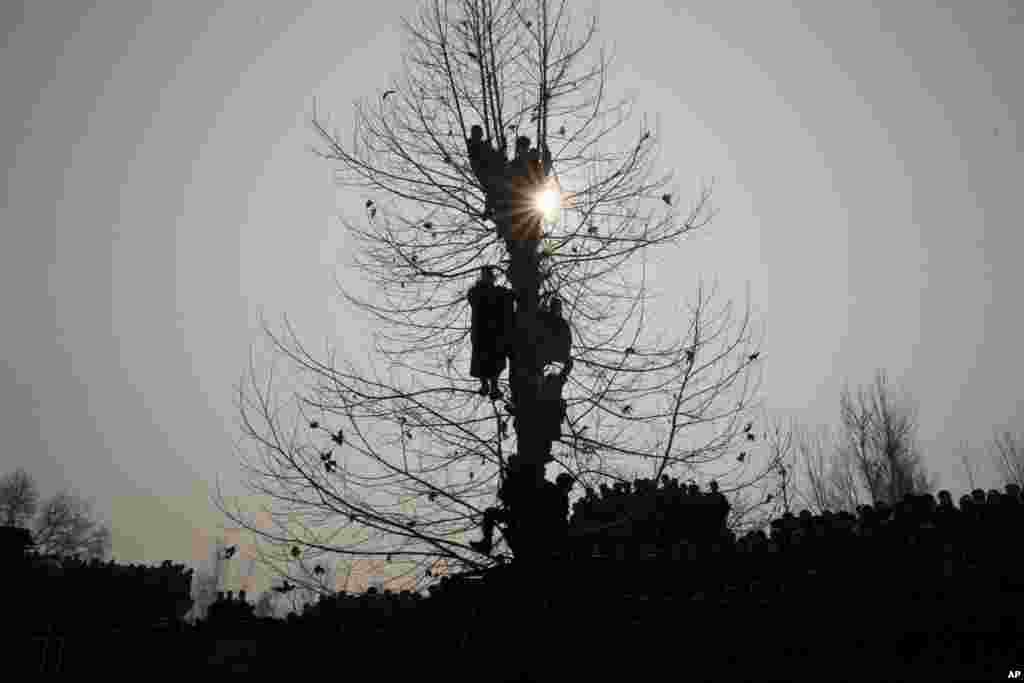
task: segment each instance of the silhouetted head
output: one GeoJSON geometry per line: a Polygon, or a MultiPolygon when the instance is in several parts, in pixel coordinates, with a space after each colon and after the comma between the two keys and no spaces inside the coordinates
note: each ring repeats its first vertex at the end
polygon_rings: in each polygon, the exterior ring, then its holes
{"type": "Polygon", "coordinates": [[[1000,503],[1001,496],[999,491],[995,489],[988,490],[987,499],[987,503],[993,505],[1000,503]]]}
{"type": "Polygon", "coordinates": [[[494,270],[492,266],[482,266],[480,272],[480,281],[486,284],[494,284],[495,280],[494,270]]]}
{"type": "Polygon", "coordinates": [[[1020,486],[1014,483],[1010,483],[1005,486],[1006,495],[1015,500],[1018,500],[1020,496],[1021,490],[1020,486]]]}
{"type": "Polygon", "coordinates": [[[562,312],[562,303],[560,299],[556,297],[551,299],[549,306],[549,310],[552,314],[557,316],[561,316],[562,312]]]}
{"type": "Polygon", "coordinates": [[[517,152],[529,150],[531,142],[530,138],[527,136],[518,136],[515,145],[517,152]]]}
{"type": "Polygon", "coordinates": [[[567,491],[572,489],[574,481],[573,477],[569,474],[563,472],[556,477],[556,485],[559,489],[567,491]]]}
{"type": "Polygon", "coordinates": [[[964,494],[959,499],[959,505],[962,510],[971,507],[973,504],[973,500],[970,495],[964,494]]]}
{"type": "Polygon", "coordinates": [[[481,125],[473,125],[471,128],[471,139],[475,141],[481,141],[483,138],[483,131],[481,125]]]}
{"type": "Polygon", "coordinates": [[[943,490],[939,492],[939,500],[940,504],[944,506],[948,505],[952,505],[952,500],[951,493],[947,490],[943,490]]]}
{"type": "Polygon", "coordinates": [[[971,497],[974,502],[978,504],[985,504],[985,494],[984,490],[980,489],[974,489],[971,493],[971,497]]]}
{"type": "Polygon", "coordinates": [[[717,493],[719,490],[719,486],[716,480],[712,480],[709,484],[709,488],[712,494],[713,493],[717,493]]]}

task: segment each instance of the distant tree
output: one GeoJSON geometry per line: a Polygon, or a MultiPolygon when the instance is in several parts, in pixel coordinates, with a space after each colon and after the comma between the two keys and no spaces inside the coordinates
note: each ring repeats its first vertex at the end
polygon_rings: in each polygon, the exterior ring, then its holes
{"type": "Polygon", "coordinates": [[[73,493],[65,490],[39,504],[40,496],[38,486],[34,478],[25,469],[19,469],[0,480],[0,521],[6,525],[22,527],[31,530],[36,550],[45,555],[62,556],[76,556],[86,559],[104,559],[109,555],[111,546],[111,534],[109,526],[97,519],[90,502],[73,493]]]}
{"type": "Polygon", "coordinates": [[[837,511],[842,510],[853,512],[863,499],[851,450],[839,447],[831,430],[826,425],[815,429],[801,428],[798,433],[795,447],[798,472],[800,497],[808,508],[818,513],[827,510],[837,511]]]}
{"type": "Polygon", "coordinates": [[[188,616],[189,620],[205,619],[208,613],[209,608],[217,599],[217,593],[223,589],[230,559],[227,555],[228,547],[224,538],[215,538],[209,564],[206,568],[194,572],[193,585],[193,606],[188,616]]]}
{"type": "Polygon", "coordinates": [[[43,554],[63,556],[78,556],[88,559],[104,559],[109,555],[111,548],[111,532],[108,526],[97,520],[93,512],[91,503],[68,491],[61,491],[43,503],[36,518],[34,529],[34,540],[37,550],[43,554]]]}
{"type": "Polygon", "coordinates": [[[895,397],[884,372],[879,370],[872,385],[860,388],[855,396],[844,388],[840,403],[840,430],[837,456],[848,461],[868,493],[871,501],[892,503],[899,500],[907,493],[931,492],[934,486],[924,467],[916,441],[916,411],[907,397],[895,397]]]}
{"type": "Polygon", "coordinates": [[[972,457],[973,454],[971,449],[966,441],[961,441],[958,457],[967,480],[969,488],[973,491],[976,487],[976,478],[977,464],[972,457]]]}
{"type": "Polygon", "coordinates": [[[20,468],[0,479],[0,522],[7,526],[26,527],[37,512],[40,495],[35,481],[26,470],[20,468]]]}
{"type": "Polygon", "coordinates": [[[261,593],[255,604],[254,611],[254,616],[258,618],[278,618],[279,611],[275,592],[271,589],[267,589],[261,593]]]}
{"type": "Polygon", "coordinates": [[[997,433],[994,437],[991,445],[997,469],[1003,484],[1016,484],[1024,489],[1024,435],[1015,435],[1008,431],[1004,431],[1001,435],[997,433]]]}

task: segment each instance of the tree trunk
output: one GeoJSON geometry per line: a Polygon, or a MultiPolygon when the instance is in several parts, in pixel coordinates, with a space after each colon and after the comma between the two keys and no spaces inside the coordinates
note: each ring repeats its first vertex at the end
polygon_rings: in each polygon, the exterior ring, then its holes
{"type": "MultiPolygon", "coordinates": [[[[545,335],[539,318],[540,262],[540,231],[534,221],[540,222],[540,214],[534,215],[528,210],[527,214],[506,210],[496,212],[497,233],[504,238],[510,261],[509,278],[516,300],[514,348],[509,370],[515,414],[514,427],[517,439],[517,452],[511,460],[503,498],[510,514],[508,524],[513,530],[506,537],[518,557],[532,557],[542,550],[548,529],[556,520],[547,520],[540,515],[543,497],[536,495],[544,485],[544,467],[550,459],[550,431],[542,427],[551,416],[546,414],[546,403],[541,401],[540,393],[544,369],[540,351],[545,335]]],[[[515,187],[510,201],[503,206],[530,206],[532,186],[528,183],[514,182],[505,185],[515,187]]]]}

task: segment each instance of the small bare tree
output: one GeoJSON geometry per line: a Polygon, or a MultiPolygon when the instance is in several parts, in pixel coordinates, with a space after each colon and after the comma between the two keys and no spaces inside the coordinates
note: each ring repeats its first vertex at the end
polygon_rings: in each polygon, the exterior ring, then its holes
{"type": "Polygon", "coordinates": [[[61,491],[43,503],[36,518],[33,537],[36,549],[42,554],[60,556],[75,556],[85,559],[103,559],[109,556],[111,548],[111,532],[109,526],[99,521],[94,514],[91,503],[68,491],[61,491]]]}
{"type": "Polygon", "coordinates": [[[837,447],[830,429],[826,425],[814,429],[802,428],[798,436],[796,449],[801,481],[801,498],[809,508],[819,513],[827,509],[835,511],[842,510],[853,512],[861,501],[856,467],[849,450],[837,447]]]}
{"type": "Polygon", "coordinates": [[[254,616],[258,618],[278,618],[279,612],[276,594],[272,589],[266,589],[261,593],[256,602],[254,608],[254,616]]]}
{"type": "Polygon", "coordinates": [[[995,434],[991,445],[996,466],[1003,484],[1016,484],[1024,489],[1024,438],[1020,435],[1015,435],[1009,431],[995,434]]]}
{"type": "Polygon", "coordinates": [[[961,441],[958,453],[958,458],[970,489],[972,490],[976,489],[976,482],[977,464],[974,460],[974,455],[967,441],[961,441]]]}
{"type": "Polygon", "coordinates": [[[860,388],[855,396],[844,388],[840,403],[839,457],[849,460],[867,491],[872,502],[884,501],[891,504],[900,500],[904,494],[930,492],[934,487],[925,469],[916,441],[916,411],[907,397],[896,398],[884,372],[879,371],[870,386],[860,388]]]}
{"type": "Polygon", "coordinates": [[[7,526],[26,527],[37,512],[40,495],[37,484],[32,476],[24,468],[20,468],[0,479],[0,523],[7,526]]]}
{"type": "Polygon", "coordinates": [[[217,600],[218,594],[224,587],[230,560],[228,546],[224,538],[219,537],[214,540],[209,563],[207,567],[194,572],[193,581],[193,605],[188,616],[189,620],[205,619],[208,613],[209,607],[217,600]]]}

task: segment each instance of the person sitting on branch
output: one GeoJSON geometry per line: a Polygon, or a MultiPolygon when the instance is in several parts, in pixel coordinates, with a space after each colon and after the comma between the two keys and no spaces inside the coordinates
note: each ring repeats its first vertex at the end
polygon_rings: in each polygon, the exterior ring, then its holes
{"type": "Polygon", "coordinates": [[[502,394],[498,386],[498,378],[505,369],[514,323],[514,293],[507,288],[496,285],[493,270],[489,265],[481,268],[481,279],[469,290],[468,299],[472,310],[471,321],[471,341],[472,347],[470,373],[472,377],[480,379],[481,384],[479,394],[495,400],[500,399],[502,394]]]}

